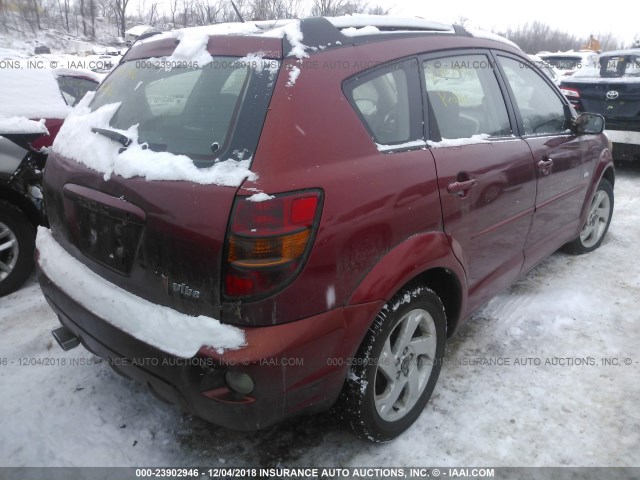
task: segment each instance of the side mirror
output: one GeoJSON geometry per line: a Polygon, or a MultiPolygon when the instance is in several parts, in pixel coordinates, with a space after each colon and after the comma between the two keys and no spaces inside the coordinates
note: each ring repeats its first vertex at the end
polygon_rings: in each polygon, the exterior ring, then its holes
{"type": "Polygon", "coordinates": [[[582,113],[573,120],[573,130],[579,134],[599,134],[603,132],[605,125],[605,120],[602,115],[591,113],[582,113]]]}

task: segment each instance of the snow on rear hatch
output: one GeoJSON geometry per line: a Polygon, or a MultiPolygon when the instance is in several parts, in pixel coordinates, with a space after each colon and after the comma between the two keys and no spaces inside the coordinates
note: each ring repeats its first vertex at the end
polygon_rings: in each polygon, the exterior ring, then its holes
{"type": "Polygon", "coordinates": [[[171,57],[167,57],[167,62],[143,61],[131,61],[122,65],[108,77],[93,98],[89,97],[81,102],[62,127],[53,146],[53,151],[79,162],[103,174],[106,181],[113,173],[126,178],[142,177],[148,180],[183,180],[203,184],[239,186],[246,177],[254,181],[257,177],[249,168],[251,159],[235,160],[230,151],[222,159],[234,130],[233,120],[236,111],[241,105],[250,70],[246,65],[238,65],[228,58],[218,58],[216,64],[198,68],[183,64],[189,59],[212,56],[205,52],[207,35],[185,35],[171,57]],[[174,60],[177,66],[172,68],[163,67],[174,60]],[[204,166],[195,166],[194,161],[205,162],[204,166]]]}

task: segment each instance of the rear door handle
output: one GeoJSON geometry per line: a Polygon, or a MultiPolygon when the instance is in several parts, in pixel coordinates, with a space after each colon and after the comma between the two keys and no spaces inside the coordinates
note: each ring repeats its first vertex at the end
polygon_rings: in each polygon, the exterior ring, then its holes
{"type": "Polygon", "coordinates": [[[551,158],[544,156],[537,164],[538,168],[545,174],[548,174],[554,162],[551,158]]]}
{"type": "Polygon", "coordinates": [[[453,194],[457,194],[461,196],[464,196],[468,190],[472,188],[476,185],[477,181],[476,179],[469,179],[469,180],[458,182],[458,181],[451,183],[447,186],[448,193],[453,194]]]}

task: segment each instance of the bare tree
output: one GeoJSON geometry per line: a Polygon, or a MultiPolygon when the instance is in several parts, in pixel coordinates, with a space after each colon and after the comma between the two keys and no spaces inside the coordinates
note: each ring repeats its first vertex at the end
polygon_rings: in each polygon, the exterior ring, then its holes
{"type": "Polygon", "coordinates": [[[95,30],[96,8],[96,0],[88,0],[89,4],[89,12],[91,24],[91,35],[90,35],[92,40],[95,40],[95,30]]]}
{"type": "Polygon", "coordinates": [[[130,0],[113,0],[113,4],[115,11],[117,19],[119,22],[119,30],[120,34],[124,39],[126,28],[126,9],[128,5],[130,0]]]}
{"type": "Polygon", "coordinates": [[[189,26],[190,19],[192,15],[192,2],[189,0],[183,0],[183,13],[182,11],[183,19],[183,27],[185,27],[189,26]]]}
{"type": "Polygon", "coordinates": [[[64,15],[66,30],[68,32],[70,32],[69,20],[70,0],[64,0],[64,15]]]}
{"type": "Polygon", "coordinates": [[[470,19],[462,14],[455,19],[455,23],[462,26],[465,26],[469,23],[470,19]]]}
{"type": "Polygon", "coordinates": [[[156,4],[155,2],[151,4],[150,10],[148,16],[148,25],[155,25],[155,18],[157,15],[157,2],[156,4]]]}
{"type": "Polygon", "coordinates": [[[224,0],[218,0],[213,2],[209,0],[197,0],[195,3],[195,7],[194,12],[196,16],[196,24],[201,25],[211,24],[219,22],[224,13],[224,0]]]}
{"type": "Polygon", "coordinates": [[[521,25],[514,29],[510,28],[505,32],[501,34],[518,45],[526,52],[531,53],[536,53],[540,51],[563,51],[580,48],[581,43],[580,39],[573,35],[558,30],[554,30],[548,25],[538,21],[521,25]]]}
{"type": "Polygon", "coordinates": [[[368,9],[367,13],[373,15],[388,15],[391,9],[392,8],[384,8],[384,7],[380,5],[375,5],[377,6],[371,7],[368,9]]]}
{"type": "Polygon", "coordinates": [[[36,19],[36,23],[39,31],[40,29],[41,31],[40,14],[40,10],[41,6],[39,1],[37,0],[32,0],[33,9],[36,19]]]}
{"type": "Polygon", "coordinates": [[[81,18],[83,34],[86,38],[87,34],[87,24],[85,18],[85,0],[79,0],[79,10],[81,18]]]}
{"type": "MultiPolygon", "coordinates": [[[[312,4],[311,14],[315,16],[336,16],[359,13],[363,13],[367,12],[367,3],[363,0],[313,0],[313,6],[312,4]]],[[[378,8],[382,11],[382,7],[378,8]]]]}
{"type": "Polygon", "coordinates": [[[171,20],[172,28],[175,28],[176,24],[176,14],[178,7],[178,0],[171,0],[170,5],[171,16],[171,20]]]}
{"type": "Polygon", "coordinates": [[[624,42],[623,42],[611,32],[595,35],[595,38],[597,38],[603,51],[620,49],[624,47],[624,42]]]}
{"type": "Polygon", "coordinates": [[[282,18],[295,18],[298,13],[300,2],[296,0],[254,0],[251,4],[251,13],[250,15],[253,20],[270,20],[282,18]]]}

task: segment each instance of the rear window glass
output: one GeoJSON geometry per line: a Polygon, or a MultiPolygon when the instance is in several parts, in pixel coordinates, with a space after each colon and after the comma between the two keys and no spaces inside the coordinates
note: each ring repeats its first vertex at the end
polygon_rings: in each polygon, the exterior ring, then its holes
{"type": "Polygon", "coordinates": [[[110,122],[111,127],[124,130],[138,124],[138,143],[148,143],[148,149],[186,155],[195,158],[210,158],[223,149],[228,140],[250,77],[250,68],[241,62],[235,63],[228,57],[216,59],[204,68],[174,68],[170,70],[154,67],[154,61],[133,61],[123,64],[103,82],[91,104],[91,109],[95,110],[104,105],[118,102],[122,103],[110,122]]]}
{"type": "Polygon", "coordinates": [[[397,144],[411,140],[411,119],[407,77],[407,73],[402,68],[396,68],[391,71],[378,74],[354,87],[351,93],[353,103],[374,139],[377,143],[386,145],[397,144]]]}
{"type": "Polygon", "coordinates": [[[621,55],[617,56],[605,56],[600,58],[599,65],[600,76],[606,78],[627,76],[640,76],[640,56],[636,55],[621,55]]]}

